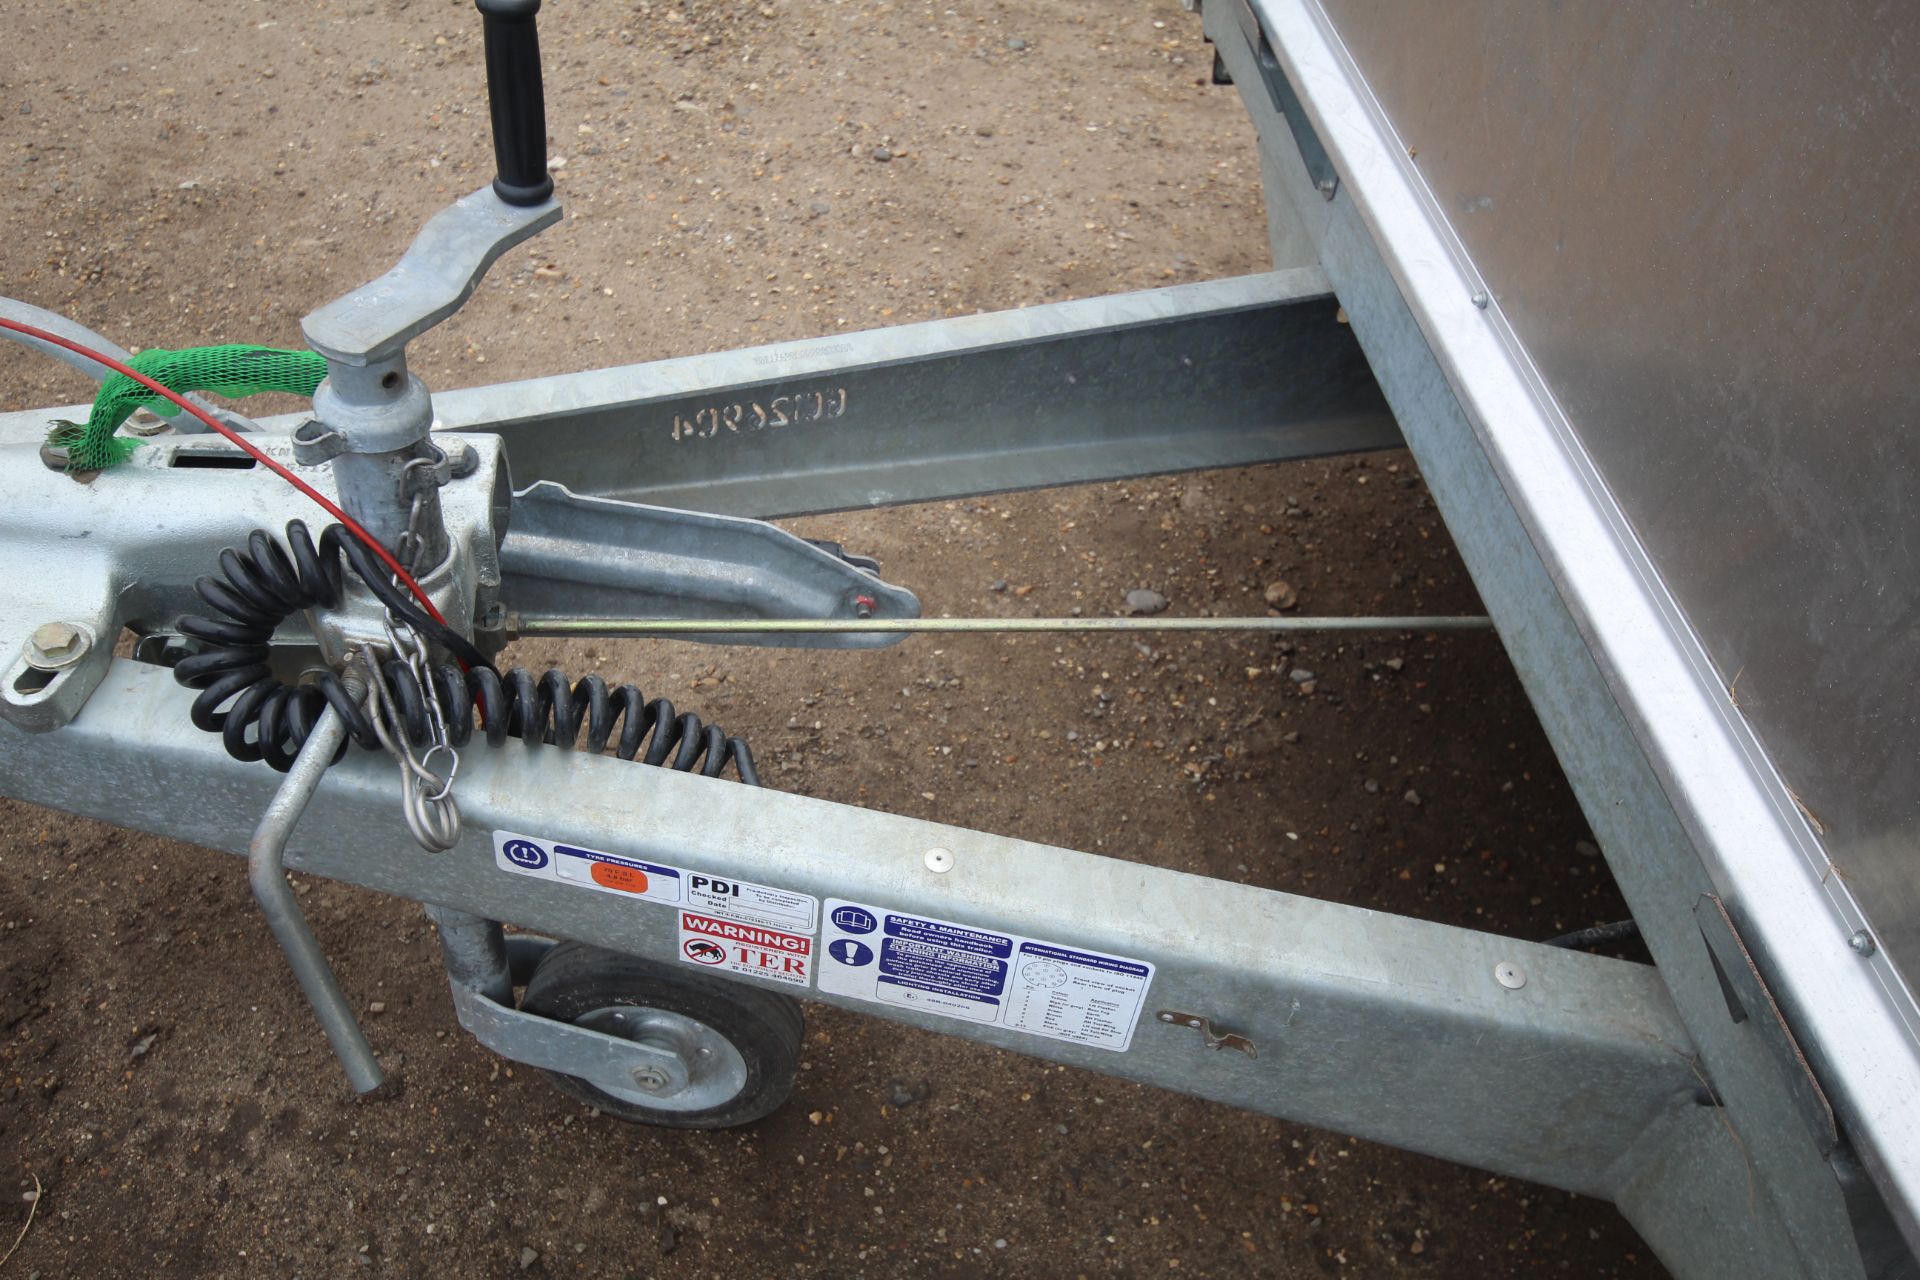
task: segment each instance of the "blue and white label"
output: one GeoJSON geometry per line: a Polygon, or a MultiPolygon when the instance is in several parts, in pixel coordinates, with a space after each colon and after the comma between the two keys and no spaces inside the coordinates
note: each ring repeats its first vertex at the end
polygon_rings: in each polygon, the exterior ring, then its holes
{"type": "Polygon", "coordinates": [[[712,917],[811,936],[818,917],[818,900],[811,895],[757,884],[520,833],[496,830],[493,834],[497,867],[516,874],[569,884],[607,894],[690,909],[712,917]]]}
{"type": "Polygon", "coordinates": [[[545,848],[538,843],[524,838],[510,838],[500,843],[498,850],[501,857],[516,870],[540,870],[547,867],[551,860],[545,848]]]}
{"type": "Polygon", "coordinates": [[[876,956],[874,950],[861,942],[846,938],[840,938],[831,945],[830,954],[841,964],[856,968],[871,964],[876,956]]]}
{"type": "Polygon", "coordinates": [[[873,933],[879,927],[875,917],[863,908],[851,906],[843,906],[833,912],[833,923],[843,933],[864,935],[873,933]]]}
{"type": "Polygon", "coordinates": [[[829,898],[818,981],[821,991],[866,1001],[909,1007],[938,1015],[1004,1027],[1039,1036],[1121,1052],[1129,1047],[1155,969],[1149,963],[829,898]]]}

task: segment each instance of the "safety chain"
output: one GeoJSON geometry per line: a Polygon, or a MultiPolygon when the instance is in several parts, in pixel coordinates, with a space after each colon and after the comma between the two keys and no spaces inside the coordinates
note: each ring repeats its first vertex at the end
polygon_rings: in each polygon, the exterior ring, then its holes
{"type": "MultiPolygon", "coordinates": [[[[430,669],[431,651],[427,639],[412,623],[388,610],[383,615],[388,652],[383,656],[376,646],[363,646],[354,656],[369,667],[364,707],[385,750],[396,760],[401,780],[403,814],[416,841],[430,852],[443,852],[458,843],[463,823],[453,792],[461,757],[448,736],[449,717],[441,699],[441,690],[430,669]],[[394,659],[405,663],[424,695],[430,742],[424,752],[417,754],[402,712],[379,677],[379,663],[394,659]],[[444,775],[431,768],[439,756],[446,758],[444,775]]],[[[433,566],[423,564],[427,543],[421,534],[426,486],[413,486],[414,470],[444,465],[445,455],[435,448],[436,456],[413,459],[402,468],[402,492],[414,488],[407,526],[395,549],[397,558],[419,578],[433,566]]]]}

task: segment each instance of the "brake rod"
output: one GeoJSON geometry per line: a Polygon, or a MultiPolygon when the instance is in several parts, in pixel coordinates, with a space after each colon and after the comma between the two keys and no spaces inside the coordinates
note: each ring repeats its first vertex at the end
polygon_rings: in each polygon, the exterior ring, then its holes
{"type": "Polygon", "coordinates": [[[876,618],[850,619],[783,618],[725,619],[651,619],[516,615],[509,618],[508,631],[517,636],[671,636],[677,634],[912,633],[1241,632],[1274,633],[1491,630],[1492,620],[1484,615],[1424,616],[1170,617],[876,618]]]}

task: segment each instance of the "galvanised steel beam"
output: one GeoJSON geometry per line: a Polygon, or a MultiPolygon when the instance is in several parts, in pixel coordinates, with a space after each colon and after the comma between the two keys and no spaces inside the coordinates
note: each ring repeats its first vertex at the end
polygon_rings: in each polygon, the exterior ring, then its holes
{"type": "MultiPolygon", "coordinates": [[[[467,833],[449,853],[425,855],[411,841],[399,811],[390,761],[362,751],[330,770],[288,846],[289,866],[414,899],[679,965],[702,953],[677,907],[643,896],[647,882],[619,869],[570,881],[515,871],[571,844],[663,875],[662,866],[818,901],[813,925],[788,929],[809,944],[786,982],[740,977],[785,992],[1569,1189],[1611,1197],[1634,1164],[1627,1158],[1700,1101],[1691,1045],[1654,968],[993,835],[513,741],[500,750],[466,748],[457,788],[467,833]],[[892,929],[828,907],[837,897],[881,917],[891,912],[965,927],[964,938],[1024,937],[1059,963],[1034,975],[1031,994],[1080,989],[1106,992],[1107,1009],[1061,1007],[1067,1039],[950,1013],[974,1006],[904,984],[891,1003],[857,998],[827,974],[892,929]]],[[[187,720],[188,694],[161,668],[119,660],[79,716],[59,734],[33,736],[0,724],[0,791],[20,799],[238,853],[280,778],[262,765],[237,763],[187,720]]],[[[1054,1014],[1042,1006],[1023,1025],[1045,1028],[1054,1014]]]]}
{"type": "MultiPolygon", "coordinates": [[[[432,399],[439,430],[499,434],[507,444],[516,486],[552,480],[575,493],[729,515],[768,518],[1402,447],[1400,432],[1320,270],[1304,268],[438,393],[432,399]]],[[[85,417],[85,406],[0,414],[0,440],[38,444],[51,417],[85,417]]],[[[289,432],[311,414],[263,419],[267,431],[289,432]]]]}
{"type": "Polygon", "coordinates": [[[765,518],[1398,447],[1401,438],[1321,273],[1305,268],[435,394],[441,429],[500,433],[507,443],[516,481],[554,480],[575,492],[709,512],[765,518]]]}

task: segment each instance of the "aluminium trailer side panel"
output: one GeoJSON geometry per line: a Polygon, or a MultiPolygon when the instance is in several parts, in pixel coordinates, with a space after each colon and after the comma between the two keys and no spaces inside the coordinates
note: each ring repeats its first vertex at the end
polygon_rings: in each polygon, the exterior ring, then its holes
{"type": "Polygon", "coordinates": [[[1828,1099],[1912,1244],[1920,1179],[1920,1061],[1904,945],[1914,876],[1911,728],[1920,691],[1901,679],[1916,591],[1899,490],[1915,474],[1914,415],[1913,209],[1902,193],[1915,109],[1901,97],[1920,24],[1910,11],[1873,24],[1855,9],[1725,21],[1706,8],[1533,6],[1484,0],[1465,6],[1378,5],[1355,0],[1209,0],[1202,12],[1261,131],[1270,199],[1287,200],[1314,241],[1590,816],[1608,851],[1710,1068],[1716,1057],[1751,1131],[1801,1129],[1765,1174],[1778,1202],[1824,1200],[1826,1210],[1796,1209],[1815,1236],[1831,1229],[1836,1180],[1824,1167],[1828,1099]],[[1751,1020],[1728,1035],[1699,918],[1708,893],[1721,899],[1818,1078],[1803,1112],[1766,1075],[1813,1084],[1783,1030],[1768,1048],[1792,1070],[1767,1068],[1751,1020]],[[1302,128],[1332,157],[1331,198],[1302,158],[1302,128]],[[1849,797],[1829,809],[1800,796],[1802,782],[1823,777],[1849,797]],[[1818,65],[1789,76],[1776,53],[1783,38],[1818,65]],[[1620,151],[1610,182],[1591,181],[1612,146],[1620,151]],[[1787,159],[1820,153],[1823,182],[1787,159]],[[1854,206],[1823,229],[1818,211],[1830,201],[1854,206]],[[1751,693],[1755,664],[1772,673],[1764,700],[1751,693]],[[1774,156],[1744,130],[1786,142],[1774,156]],[[1863,358],[1905,352],[1862,374],[1863,358]],[[1848,945],[1864,929],[1883,945],[1848,945]]]}
{"type": "Polygon", "coordinates": [[[1679,6],[1651,1],[1555,8],[1511,0],[1413,7],[1386,0],[1327,0],[1326,11],[1467,253],[1727,686],[1800,802],[1907,985],[1920,985],[1920,572],[1920,523],[1910,505],[1920,469],[1920,205],[1911,183],[1920,143],[1920,8],[1862,3],[1679,6]]]}

